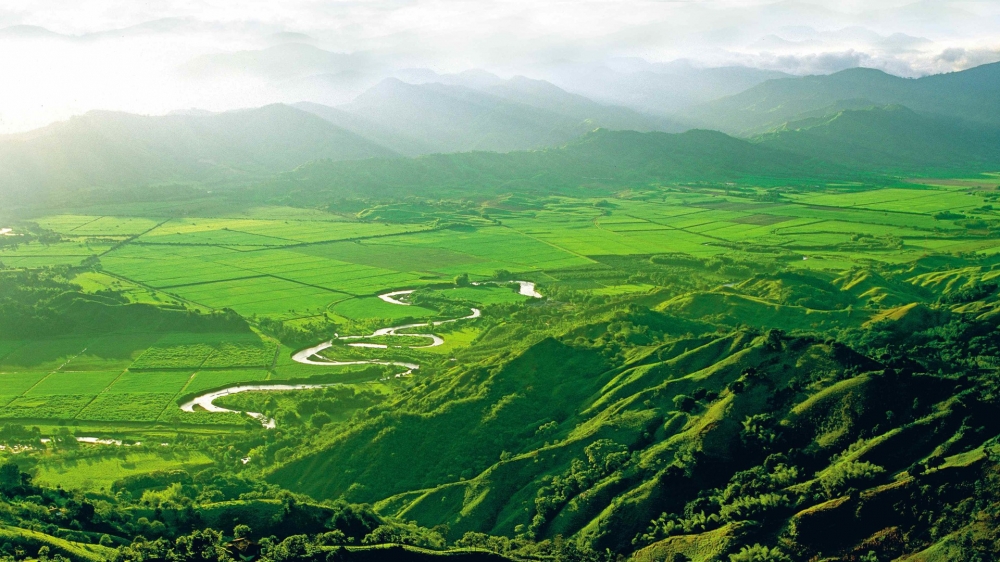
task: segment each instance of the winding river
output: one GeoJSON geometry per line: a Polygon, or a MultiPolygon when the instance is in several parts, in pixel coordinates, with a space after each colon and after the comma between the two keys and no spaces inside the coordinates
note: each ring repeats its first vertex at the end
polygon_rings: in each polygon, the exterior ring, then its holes
{"type": "MultiPolygon", "coordinates": [[[[419,364],[387,360],[355,360],[339,361],[326,358],[321,353],[335,345],[334,340],[345,341],[370,339],[380,337],[404,337],[424,338],[430,341],[427,345],[411,346],[393,346],[414,349],[423,349],[439,346],[445,343],[442,337],[429,333],[397,333],[398,331],[437,326],[458,321],[479,318],[482,313],[478,308],[471,308],[468,316],[432,322],[407,324],[379,329],[367,335],[341,336],[335,333],[335,338],[306,349],[299,351],[292,355],[292,359],[300,364],[323,366],[343,366],[368,364],[396,366],[407,369],[395,377],[407,376],[419,368],[419,364]]],[[[206,393],[198,396],[180,406],[182,411],[193,412],[197,409],[217,413],[243,413],[259,421],[267,429],[276,428],[276,420],[258,412],[240,412],[215,405],[214,401],[219,398],[244,392],[259,391],[285,391],[323,388],[337,385],[342,383],[327,383],[325,384],[300,384],[240,385],[206,393]]],[[[402,306],[412,306],[402,299],[416,291],[412,289],[395,291],[379,295],[378,298],[387,303],[402,306]]],[[[511,281],[519,285],[519,294],[534,298],[542,298],[533,282],[523,281],[511,281]]],[[[345,344],[352,347],[387,349],[389,345],[358,341],[345,344]]],[[[472,285],[505,284],[496,282],[480,282],[472,285]]]]}

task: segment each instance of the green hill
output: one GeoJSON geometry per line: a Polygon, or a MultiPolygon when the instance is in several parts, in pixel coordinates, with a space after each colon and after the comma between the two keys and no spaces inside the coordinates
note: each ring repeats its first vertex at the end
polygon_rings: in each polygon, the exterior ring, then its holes
{"type": "Polygon", "coordinates": [[[308,113],[284,105],[273,105],[260,108],[209,115],[171,115],[155,117],[109,112],[94,112],[27,133],[0,137],[0,188],[4,193],[33,196],[51,189],[136,186],[174,182],[221,182],[264,177],[319,158],[336,160],[394,156],[393,152],[308,113]]]}
{"type": "Polygon", "coordinates": [[[404,139],[416,139],[430,148],[427,152],[507,151],[531,149],[561,145],[597,127],[649,130],[678,129],[663,119],[645,116],[628,109],[602,106],[579,96],[575,96],[545,82],[516,79],[483,89],[437,83],[409,84],[396,79],[386,79],[349,103],[336,108],[374,125],[358,131],[381,129],[404,139]]]}
{"type": "Polygon", "coordinates": [[[755,139],[760,144],[810,157],[820,158],[846,167],[890,171],[928,171],[933,169],[959,171],[992,170],[1000,166],[1000,127],[973,125],[952,118],[920,114],[900,105],[838,111],[827,116],[791,122],[755,139]]]}
{"type": "Polygon", "coordinates": [[[619,106],[600,104],[580,95],[570,93],[547,81],[530,79],[522,76],[516,76],[510,79],[484,88],[487,93],[577,119],[592,126],[618,130],[679,132],[687,128],[679,124],[664,118],[638,112],[634,110],[619,106]]]}
{"type": "MultiPolygon", "coordinates": [[[[931,278],[919,268],[833,274],[818,272],[762,274],[716,291],[696,291],[671,298],[657,293],[619,304],[556,304],[515,314],[477,339],[474,353],[458,353],[457,363],[361,418],[347,430],[330,431],[266,472],[269,481],[313,497],[374,503],[380,513],[443,530],[452,541],[472,532],[547,539],[570,537],[599,549],[634,553],[635,560],[661,560],[678,554],[713,561],[754,543],[779,544],[800,559],[872,551],[885,555],[903,550],[878,533],[922,533],[928,524],[892,505],[917,493],[922,506],[953,506],[967,498],[973,483],[996,469],[987,453],[1000,426],[991,419],[990,375],[951,375],[969,351],[993,357],[1000,349],[985,340],[994,328],[993,320],[953,316],[940,306],[915,303],[889,308],[894,301],[925,296],[911,285],[931,278]],[[947,481],[955,492],[917,492],[947,481]]],[[[960,520],[941,515],[937,525],[962,527],[960,520]]],[[[923,549],[935,542],[929,538],[917,541],[923,549]]]]}
{"type": "Polygon", "coordinates": [[[506,153],[477,152],[426,156],[410,159],[376,160],[348,162],[319,161],[281,175],[269,184],[271,189],[285,193],[291,190],[321,190],[337,196],[461,195],[473,189],[482,194],[513,191],[572,192],[583,189],[598,193],[633,186],[689,181],[712,182],[815,182],[816,178],[831,177],[842,168],[824,162],[741,140],[713,131],[694,130],[679,134],[600,130],[591,132],[559,148],[506,153]]]}
{"type": "Polygon", "coordinates": [[[855,68],[823,76],[811,76],[770,80],[738,94],[707,103],[692,109],[685,116],[702,125],[741,135],[760,133],[797,119],[802,114],[819,110],[843,102],[870,105],[899,104],[919,112],[932,113],[971,122],[1000,125],[1000,63],[993,63],[963,71],[929,76],[917,79],[900,78],[874,69],[855,68]]]}

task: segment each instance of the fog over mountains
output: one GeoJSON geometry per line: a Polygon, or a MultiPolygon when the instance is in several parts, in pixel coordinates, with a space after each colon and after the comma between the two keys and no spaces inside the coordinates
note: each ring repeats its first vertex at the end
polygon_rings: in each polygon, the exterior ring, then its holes
{"type": "Polygon", "coordinates": [[[29,199],[69,189],[199,183],[211,185],[258,184],[286,172],[281,181],[334,190],[344,196],[419,191],[424,185],[450,186],[459,192],[469,182],[499,189],[549,189],[606,181],[685,181],[710,177],[718,181],[761,177],[785,181],[791,178],[994,171],[1000,164],[1000,62],[953,73],[908,80],[870,69],[852,69],[826,76],[766,78],[767,73],[748,69],[686,70],[686,75],[710,85],[726,73],[765,80],[735,94],[684,106],[669,116],[599,102],[547,82],[518,76],[506,80],[485,71],[441,75],[412,71],[404,77],[383,79],[347,103],[332,105],[304,102],[216,113],[202,110],[179,111],[160,117],[98,110],[29,132],[0,136],[0,188],[6,195],[29,199]]]}
{"type": "Polygon", "coordinates": [[[506,79],[521,76],[546,81],[605,105],[617,105],[641,112],[667,117],[701,103],[740,93],[766,80],[791,75],[828,74],[855,67],[875,68],[905,78],[965,69],[1000,60],[1000,46],[993,31],[1000,27],[1000,7],[994,2],[938,0],[822,3],[810,1],[718,0],[699,2],[620,2],[565,5],[554,1],[489,3],[374,0],[359,8],[350,3],[285,2],[278,8],[262,2],[232,10],[224,2],[204,7],[172,0],[149,5],[100,0],[74,6],[51,0],[25,7],[17,0],[0,7],[0,73],[6,85],[0,93],[0,132],[25,131],[95,109],[158,115],[186,107],[220,111],[282,103],[310,102],[333,106],[346,104],[389,77],[415,84],[433,82],[482,89],[465,71],[480,69],[506,79]]]}
{"type": "MultiPolygon", "coordinates": [[[[376,1],[359,10],[337,4],[289,3],[277,11],[262,6],[241,8],[238,18],[217,7],[196,8],[168,2],[149,8],[96,0],[105,10],[21,10],[0,7],[0,134],[0,188],[6,193],[44,193],[49,190],[196,182],[224,185],[263,181],[314,162],[377,161],[452,153],[541,151],[545,160],[559,147],[576,146],[596,130],[641,132],[618,149],[606,142],[598,162],[671,162],[679,168],[716,165],[718,177],[782,173],[773,161],[810,162],[819,170],[883,174],[935,169],[985,170],[996,164],[1000,122],[1000,7],[987,3],[945,1],[840,3],[836,8],[816,3],[720,0],[694,3],[600,3],[575,6],[571,12],[553,3],[396,3],[376,1]],[[749,146],[768,148],[760,169],[711,163],[712,154],[751,154],[749,146]],[[666,137],[694,129],[714,130],[736,138],[694,135],[666,137]]],[[[495,177],[483,158],[461,157],[392,165],[402,174],[444,161],[495,177]]],[[[513,156],[506,181],[528,182],[535,156],[513,156]]],[[[369,178],[386,177],[370,163],[338,168],[369,178]]],[[[454,176],[436,169],[424,177],[454,176]]],[[[656,172],[660,179],[685,175],[656,172]]]]}

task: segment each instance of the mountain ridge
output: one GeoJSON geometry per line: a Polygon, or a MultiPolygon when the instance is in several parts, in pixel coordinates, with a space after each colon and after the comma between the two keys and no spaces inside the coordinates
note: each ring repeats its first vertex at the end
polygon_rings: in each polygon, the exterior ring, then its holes
{"type": "Polygon", "coordinates": [[[342,158],[395,157],[396,153],[308,113],[281,103],[260,108],[205,115],[144,116],[118,112],[96,111],[33,131],[0,137],[0,185],[8,191],[29,194],[60,188],[143,185],[165,182],[217,182],[267,176],[318,158],[342,158]]]}
{"type": "Polygon", "coordinates": [[[915,79],[897,77],[876,69],[854,68],[832,74],[770,80],[740,93],[698,106],[685,114],[688,118],[705,126],[744,136],[759,134],[796,118],[800,114],[830,106],[844,100],[863,99],[874,105],[899,104],[921,113],[934,113],[971,122],[1000,125],[1000,63],[992,63],[957,72],[926,76],[915,79]]]}

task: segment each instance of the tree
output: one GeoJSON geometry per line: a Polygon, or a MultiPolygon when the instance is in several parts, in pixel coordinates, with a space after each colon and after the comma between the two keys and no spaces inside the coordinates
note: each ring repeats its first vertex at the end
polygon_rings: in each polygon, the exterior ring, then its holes
{"type": "Polygon", "coordinates": [[[323,427],[328,424],[331,423],[332,419],[329,415],[323,412],[318,412],[320,413],[313,414],[310,419],[310,425],[318,429],[323,427]]]}
{"type": "Polygon", "coordinates": [[[394,527],[387,525],[381,525],[363,538],[362,543],[366,545],[383,544],[398,544],[402,542],[402,534],[394,527]]]}
{"type": "Polygon", "coordinates": [[[248,538],[251,534],[251,528],[247,525],[241,524],[235,526],[233,532],[233,537],[236,539],[243,539],[248,538]]]}
{"type": "Polygon", "coordinates": [[[459,287],[464,287],[469,286],[470,283],[468,274],[466,272],[455,277],[454,284],[459,287]]]}
{"type": "Polygon", "coordinates": [[[12,461],[8,460],[0,466],[0,493],[10,494],[19,488],[22,484],[22,474],[18,465],[12,461]]]}
{"type": "Polygon", "coordinates": [[[791,562],[791,559],[776,547],[770,549],[766,546],[756,544],[752,546],[745,546],[736,554],[730,554],[730,562],[791,562]]]}

